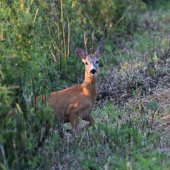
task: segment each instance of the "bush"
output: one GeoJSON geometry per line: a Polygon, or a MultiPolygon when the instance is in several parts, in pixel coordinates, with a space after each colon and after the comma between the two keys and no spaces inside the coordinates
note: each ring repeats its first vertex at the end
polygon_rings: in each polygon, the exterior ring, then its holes
{"type": "Polygon", "coordinates": [[[104,33],[107,37],[107,31],[114,30],[117,25],[120,30],[122,25],[128,25],[130,17],[125,14],[138,8],[142,5],[141,8],[145,8],[145,4],[140,0],[131,1],[121,0],[121,4],[118,0],[105,1],[99,0],[92,1],[76,0],[71,0],[67,2],[57,0],[52,2],[49,0],[22,1],[18,0],[13,1],[9,0],[0,1],[0,21],[1,25],[0,30],[0,151],[0,167],[4,169],[34,169],[43,165],[40,163],[45,159],[41,148],[48,148],[47,141],[52,139],[53,133],[49,130],[53,128],[54,116],[51,109],[47,105],[43,106],[39,104],[35,113],[32,104],[35,97],[41,95],[49,95],[50,92],[63,88],[60,74],[68,80],[77,81],[75,73],[79,73],[83,70],[79,64],[78,60],[73,57],[75,46],[83,44],[83,37],[84,31],[90,32],[94,29],[97,41],[101,41],[104,33]],[[77,66],[76,71],[70,71],[74,66],[77,66]]]}
{"type": "Polygon", "coordinates": [[[72,14],[71,16],[74,18],[72,22],[74,23],[72,25],[77,27],[77,25],[79,29],[76,30],[82,33],[86,30],[87,31],[92,29],[101,34],[105,33],[106,38],[108,33],[107,32],[111,30],[112,32],[116,27],[116,29],[120,29],[125,26],[127,26],[132,19],[131,18],[133,14],[133,12],[137,12],[138,10],[142,11],[142,10],[146,9],[146,5],[142,2],[142,0],[135,1],[135,0],[128,1],[124,0],[118,1],[120,0],[113,0],[109,1],[97,0],[92,1],[88,0],[89,1],[79,0],[71,0],[71,5],[73,9],[72,14]],[[126,14],[128,13],[129,15],[126,14]]]}

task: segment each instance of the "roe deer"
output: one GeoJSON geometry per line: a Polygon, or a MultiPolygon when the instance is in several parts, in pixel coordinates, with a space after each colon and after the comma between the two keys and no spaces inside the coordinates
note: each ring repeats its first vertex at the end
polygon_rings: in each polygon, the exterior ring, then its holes
{"type": "MultiPolygon", "coordinates": [[[[94,118],[90,115],[94,107],[95,102],[97,93],[97,84],[98,68],[99,60],[104,51],[104,47],[103,44],[100,44],[95,54],[89,54],[86,55],[84,51],[81,48],[77,47],[76,50],[77,54],[82,61],[84,62],[85,66],[85,78],[83,83],[70,87],[66,89],[50,93],[50,97],[47,98],[47,102],[49,102],[49,106],[53,109],[53,113],[58,116],[61,123],[65,123],[70,122],[73,130],[78,130],[79,116],[82,120],[86,120],[89,121],[88,127],[94,124],[95,122],[94,118]]],[[[86,36],[84,36],[86,51],[87,53],[87,41],[86,36]]],[[[36,97],[36,101],[38,101],[40,97],[36,97]]],[[[94,33],[93,35],[93,46],[94,44],[94,33]]],[[[45,98],[45,96],[43,96],[43,101],[45,98]]],[[[94,53],[94,49],[93,52],[94,53]]]]}

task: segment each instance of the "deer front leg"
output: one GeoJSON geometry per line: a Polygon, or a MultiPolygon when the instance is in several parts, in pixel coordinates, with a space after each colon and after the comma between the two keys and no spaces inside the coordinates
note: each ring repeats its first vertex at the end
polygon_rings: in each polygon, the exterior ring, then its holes
{"type": "Polygon", "coordinates": [[[88,119],[89,123],[88,125],[89,127],[95,124],[95,119],[90,115],[88,115],[88,119]]]}
{"type": "Polygon", "coordinates": [[[74,114],[71,114],[70,116],[70,120],[72,128],[72,132],[77,136],[79,136],[79,132],[78,125],[79,123],[78,116],[74,114]]]}
{"type": "Polygon", "coordinates": [[[89,123],[88,126],[84,126],[82,129],[82,131],[86,129],[88,128],[86,127],[89,127],[95,124],[95,119],[90,115],[88,115],[84,118],[82,119],[90,122],[89,123]]]}

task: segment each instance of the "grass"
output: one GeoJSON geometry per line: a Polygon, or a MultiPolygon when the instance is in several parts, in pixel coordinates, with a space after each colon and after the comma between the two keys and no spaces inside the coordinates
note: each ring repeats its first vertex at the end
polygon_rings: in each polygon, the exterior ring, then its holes
{"type": "MultiPolygon", "coordinates": [[[[81,139],[75,142],[74,136],[66,132],[64,139],[58,138],[57,131],[52,141],[49,141],[49,148],[51,151],[51,160],[50,169],[85,169],[89,170],[104,169],[104,170],[111,169],[155,169],[169,169],[170,165],[170,126],[169,128],[170,116],[169,78],[170,72],[169,52],[170,36],[169,11],[161,9],[157,10],[150,10],[138,16],[138,21],[137,32],[129,37],[122,38],[117,47],[111,45],[114,42],[115,34],[113,39],[108,40],[106,52],[101,63],[103,66],[100,71],[98,86],[98,95],[95,109],[92,114],[96,121],[95,127],[91,127],[86,131],[81,133],[81,139]]],[[[64,128],[68,128],[71,125],[64,125],[64,128]]],[[[85,125],[85,122],[80,123],[85,125]]]]}
{"type": "MultiPolygon", "coordinates": [[[[38,105],[36,115],[33,110],[26,115],[16,100],[16,107],[9,96],[7,96],[7,87],[1,90],[2,101],[5,101],[5,106],[13,107],[8,114],[9,120],[9,126],[2,128],[4,135],[8,140],[4,139],[1,134],[1,140],[0,147],[2,155],[0,166],[4,169],[29,169],[35,166],[37,170],[44,169],[56,170],[75,169],[95,170],[102,169],[106,170],[111,169],[125,169],[129,170],[133,169],[170,169],[170,99],[169,95],[170,91],[170,47],[170,23],[168,6],[157,9],[151,9],[135,16],[135,19],[130,21],[129,25],[128,34],[125,27],[121,29],[121,34],[117,34],[116,29],[108,33],[109,37],[104,40],[105,47],[105,51],[100,62],[100,70],[98,80],[98,93],[94,110],[91,114],[95,118],[96,124],[85,131],[81,133],[80,139],[76,141],[75,136],[65,131],[67,129],[72,129],[69,123],[63,126],[64,137],[60,139],[58,127],[60,124],[55,124],[49,108],[42,109],[42,105],[38,105]],[[13,124],[10,124],[10,119],[17,117],[13,124]],[[50,129],[50,133],[46,135],[46,129],[50,129]],[[8,141],[7,145],[3,144],[3,140],[8,141]],[[47,124],[51,123],[52,128],[51,130],[47,124]],[[49,117],[50,122],[45,120],[49,117]],[[22,122],[25,117],[26,123],[22,122]],[[4,155],[7,150],[8,155],[4,155]],[[11,128],[11,132],[8,128],[11,128]]],[[[49,64],[43,66],[44,61],[35,60],[36,69],[35,70],[35,78],[33,73],[23,72],[28,74],[25,79],[30,80],[28,84],[22,86],[30,88],[24,90],[23,94],[31,93],[31,89],[35,89],[33,93],[38,94],[38,91],[55,91],[83,82],[84,75],[81,62],[75,54],[67,59],[67,68],[63,71],[56,70],[57,65],[49,64]],[[42,69],[38,68],[39,62],[42,64],[42,69]],[[40,81],[32,83],[33,79],[40,81]],[[52,82],[52,84],[47,85],[47,83],[52,82]]],[[[46,49],[42,55],[46,60],[46,55],[49,51],[46,49]]],[[[80,120],[80,126],[85,126],[87,122],[80,120]]],[[[36,48],[37,52],[34,57],[39,56],[39,51],[36,48]]],[[[8,71],[5,64],[2,70],[8,71]]],[[[24,63],[20,63],[21,67],[25,67],[24,63]]],[[[23,83],[17,74],[21,85],[23,83]]],[[[25,102],[28,103],[31,97],[25,102]]],[[[8,107],[3,108],[8,110],[8,107]]]]}

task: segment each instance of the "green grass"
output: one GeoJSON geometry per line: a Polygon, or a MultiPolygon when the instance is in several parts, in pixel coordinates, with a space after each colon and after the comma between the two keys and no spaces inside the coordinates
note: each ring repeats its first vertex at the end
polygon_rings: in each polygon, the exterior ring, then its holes
{"type": "MultiPolygon", "coordinates": [[[[123,90],[127,91],[127,84],[134,88],[125,100],[123,96],[126,92],[122,93],[116,100],[115,94],[103,97],[101,96],[96,103],[96,109],[92,113],[92,115],[96,121],[95,127],[91,127],[86,131],[81,133],[81,138],[79,141],[75,141],[73,137],[66,132],[64,139],[59,139],[55,145],[51,144],[52,160],[51,169],[59,168],[64,169],[86,169],[90,170],[99,169],[129,169],[127,170],[136,169],[144,170],[147,169],[163,169],[168,170],[170,166],[170,147],[169,124],[164,123],[170,119],[165,120],[164,116],[169,114],[169,98],[164,95],[169,93],[169,86],[166,82],[169,78],[156,81],[160,72],[170,72],[167,68],[164,67],[167,62],[168,57],[166,53],[169,49],[170,40],[169,35],[170,29],[170,25],[166,20],[170,14],[169,12],[160,9],[155,11],[151,10],[144,13],[138,16],[139,22],[138,31],[132,36],[121,41],[122,46],[116,48],[111,45],[112,39],[109,40],[106,46],[106,52],[103,58],[101,72],[99,76],[99,96],[102,91],[114,92],[116,81],[113,77],[115,75],[122,80],[122,84],[123,90]],[[155,82],[156,85],[144,87],[146,83],[144,79],[148,77],[155,82]],[[146,29],[144,23],[147,19],[150,22],[151,26],[146,29]],[[138,70],[143,70],[147,66],[146,74],[142,73],[138,74],[138,70]],[[155,25],[160,25],[157,31],[152,30],[155,25]],[[109,87],[103,85],[110,82],[109,87]],[[139,86],[135,86],[138,81],[139,86]],[[114,72],[116,68],[118,72],[114,72]],[[149,66],[153,64],[154,67],[149,66]],[[107,89],[111,87],[110,91],[107,89]]],[[[68,128],[66,124],[64,128],[68,128]]]]}
{"type": "MultiPolygon", "coordinates": [[[[134,112],[130,113],[114,109],[113,106],[109,105],[103,110],[96,110],[93,114],[97,121],[98,121],[95,126],[96,129],[92,128],[82,134],[80,141],[75,142],[74,138],[68,139],[68,134],[64,134],[66,135],[64,139],[60,140],[55,144],[56,152],[52,151],[53,155],[52,157],[54,162],[53,166],[60,168],[64,167],[67,169],[72,167],[74,169],[117,169],[115,168],[122,169],[168,169],[170,163],[169,158],[170,154],[169,149],[169,138],[167,135],[167,139],[162,139],[162,133],[152,129],[148,124],[146,117],[141,118],[138,112],[138,115],[134,115],[134,112]],[[160,147],[164,144],[164,147],[160,147]]],[[[51,149],[54,149],[52,144],[51,149]]]]}
{"type": "MultiPolygon", "coordinates": [[[[121,34],[118,34],[117,28],[110,31],[105,41],[105,51],[100,62],[100,71],[98,79],[98,94],[94,110],[91,114],[95,118],[96,124],[80,134],[80,139],[75,139],[75,135],[64,131],[72,127],[69,123],[63,125],[64,138],[61,138],[58,130],[60,125],[55,122],[50,108],[38,105],[36,114],[32,108],[26,116],[20,107],[19,102],[23,103],[23,99],[19,99],[14,102],[12,96],[14,93],[19,96],[23,96],[27,104],[31,103],[29,99],[31,95],[37,95],[40,93],[47,93],[65,88],[83,81],[84,73],[83,65],[76,55],[73,54],[67,61],[67,66],[64,70],[60,70],[61,59],[57,57],[58,63],[53,62],[51,51],[57,56],[62,56],[64,49],[62,40],[57,42],[58,38],[62,39],[61,26],[57,33],[52,28],[56,25],[52,22],[51,28],[44,19],[44,27],[48,27],[49,32],[44,34],[40,31],[43,26],[41,16],[37,22],[37,34],[32,37],[33,32],[30,31],[28,38],[23,41],[27,44],[27,40],[32,41],[32,46],[28,52],[23,55],[22,50],[14,48],[13,39],[18,43],[25,48],[23,42],[18,40],[21,36],[12,28],[12,38],[7,40],[12,44],[9,49],[6,46],[6,51],[12,58],[7,61],[12,63],[13,69],[9,70],[9,63],[0,63],[0,74],[3,87],[0,87],[0,100],[1,104],[0,121],[0,166],[3,170],[14,169],[22,169],[26,170],[31,169],[62,169],[109,170],[116,169],[139,170],[154,169],[166,170],[170,169],[170,129],[169,125],[170,119],[170,87],[169,83],[170,67],[169,53],[170,39],[170,11],[163,7],[158,9],[149,9],[136,14],[135,18],[130,21],[129,26],[133,31],[126,30],[122,23],[121,34]],[[38,38],[41,44],[45,43],[43,49],[33,41],[38,38]],[[15,83],[23,87],[23,91],[18,91],[18,86],[14,87],[15,83]],[[48,127],[50,132],[47,136],[43,135],[48,127]],[[22,59],[20,65],[15,64],[16,60],[22,59]],[[15,51],[22,58],[15,58],[15,51]],[[46,137],[42,146],[40,144],[44,136],[46,137]],[[26,69],[24,73],[20,73],[20,69],[26,69]],[[1,113],[9,112],[7,115],[1,113]],[[4,151],[8,151],[8,156],[4,151]],[[34,58],[30,63],[30,59],[34,58]],[[12,79],[9,75],[13,75],[12,79]],[[6,123],[3,128],[4,121],[6,123]]],[[[76,37],[70,48],[74,48],[74,46],[82,42],[83,33],[78,36],[74,34],[71,38],[76,37]]],[[[32,24],[35,14],[30,13],[28,22],[25,27],[32,24]]],[[[41,9],[47,10],[51,7],[49,3],[45,8],[43,3],[41,9]]],[[[86,122],[80,120],[80,126],[86,125],[86,122]]],[[[15,3],[17,11],[22,11],[19,6],[15,3]]],[[[23,23],[27,17],[25,14],[25,18],[21,18],[23,23]]],[[[37,10],[36,1],[33,7],[37,10]]],[[[59,12],[56,19],[60,20],[59,12]]],[[[13,18],[13,22],[17,22],[16,18],[13,18]]],[[[5,30],[5,34],[8,35],[8,30],[5,30]]],[[[3,58],[8,56],[5,52],[3,58]]],[[[20,31],[25,30],[21,26],[20,31]]],[[[60,26],[65,22],[62,20],[60,26]]],[[[6,17],[7,22],[10,18],[6,17]]],[[[25,37],[25,31],[22,36],[25,37]]]]}

